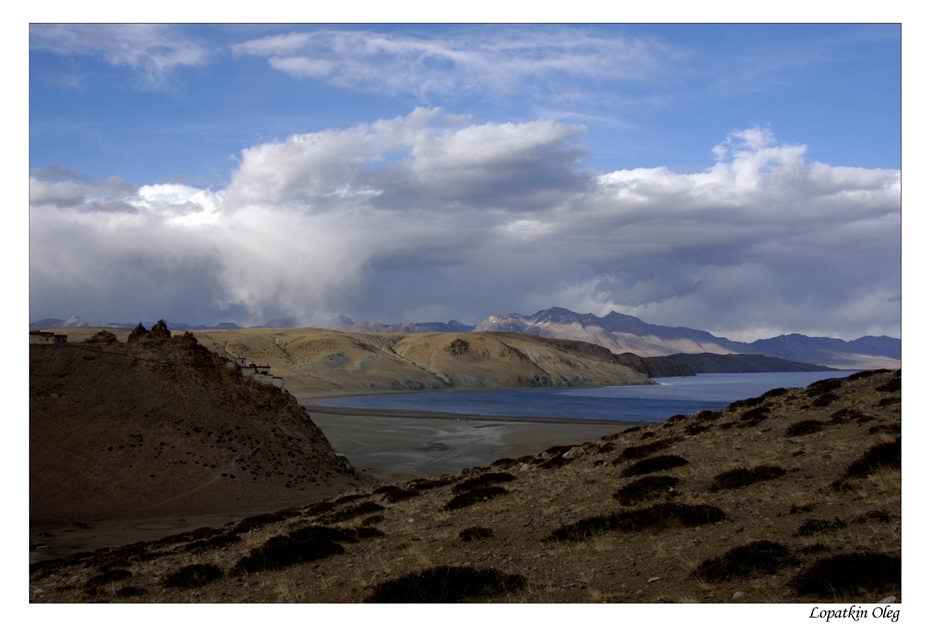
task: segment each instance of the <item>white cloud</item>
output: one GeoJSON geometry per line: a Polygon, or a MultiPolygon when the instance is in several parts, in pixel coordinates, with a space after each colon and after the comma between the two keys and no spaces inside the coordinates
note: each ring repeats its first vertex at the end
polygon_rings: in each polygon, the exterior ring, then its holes
{"type": "Polygon", "coordinates": [[[483,27],[466,29],[445,28],[430,35],[364,30],[294,32],[249,40],[232,46],[234,54],[267,57],[271,67],[298,78],[322,79],[335,86],[394,94],[431,95],[531,93],[538,92],[558,97],[570,84],[561,82],[557,90],[546,86],[551,79],[613,81],[652,80],[669,61],[684,56],[682,51],[650,38],[600,34],[583,28],[549,27],[483,27]]]}
{"type": "Polygon", "coordinates": [[[676,172],[662,166],[601,173],[584,168],[573,140],[583,128],[551,121],[479,125],[424,107],[401,117],[291,137],[245,149],[227,187],[216,191],[175,184],[154,184],[136,188],[114,179],[96,183],[58,172],[34,172],[31,182],[32,307],[46,316],[79,313],[86,317],[149,318],[168,305],[173,319],[257,322],[287,315],[315,323],[340,313],[392,320],[434,320],[405,318],[410,311],[444,310],[471,322],[493,312],[524,311],[554,305],[602,313],[614,309],[658,323],[690,325],[742,337],[773,329],[837,334],[897,333],[900,289],[900,171],[842,167],[807,160],[805,146],[780,144],[770,130],[749,129],[732,133],[715,161],[699,172],[676,172]]]}
{"type": "Polygon", "coordinates": [[[148,88],[160,88],[176,68],[206,65],[209,58],[208,50],[173,26],[154,24],[36,24],[30,26],[30,48],[62,55],[78,55],[98,58],[111,65],[128,67],[136,71],[142,86],[148,88]]]}

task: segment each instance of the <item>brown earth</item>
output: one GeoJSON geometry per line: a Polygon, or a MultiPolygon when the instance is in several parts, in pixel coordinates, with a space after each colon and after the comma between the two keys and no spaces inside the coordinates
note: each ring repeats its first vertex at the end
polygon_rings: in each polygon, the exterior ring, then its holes
{"type": "Polygon", "coordinates": [[[440,478],[360,488],[351,495],[230,524],[224,528],[39,564],[31,569],[31,601],[240,602],[483,601],[514,602],[875,602],[889,596],[901,599],[900,372],[881,372],[819,382],[805,389],[777,391],[718,410],[628,430],[577,446],[565,446],[440,478]]]}
{"type": "Polygon", "coordinates": [[[132,343],[105,341],[56,345],[30,345],[30,520],[33,524],[210,513],[254,511],[306,502],[335,494],[363,482],[352,467],[336,456],[326,439],[294,397],[277,388],[245,380],[220,357],[200,345],[190,334],[173,338],[158,330],[132,343]]]}

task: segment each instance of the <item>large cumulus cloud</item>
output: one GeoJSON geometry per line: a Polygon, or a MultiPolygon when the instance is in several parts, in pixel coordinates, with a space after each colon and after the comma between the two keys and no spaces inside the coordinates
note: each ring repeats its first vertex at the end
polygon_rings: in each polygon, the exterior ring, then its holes
{"type": "Polygon", "coordinates": [[[301,135],[247,148],[225,189],[201,189],[175,184],[154,184],[137,188],[115,178],[98,182],[41,170],[31,175],[31,316],[79,313],[99,320],[168,317],[192,321],[235,320],[248,323],[286,315],[314,324],[340,313],[385,320],[477,319],[494,312],[529,311],[552,305],[602,313],[614,308],[654,322],[695,326],[741,338],[791,331],[849,336],[871,333],[897,334],[900,303],[900,171],[837,166],[808,160],[805,145],[781,145],[769,128],[737,130],[709,149],[707,169],[680,173],[662,167],[597,173],[585,167],[575,139],[585,128],[546,120],[524,123],[475,124],[435,109],[416,109],[407,116],[301,135]]]}

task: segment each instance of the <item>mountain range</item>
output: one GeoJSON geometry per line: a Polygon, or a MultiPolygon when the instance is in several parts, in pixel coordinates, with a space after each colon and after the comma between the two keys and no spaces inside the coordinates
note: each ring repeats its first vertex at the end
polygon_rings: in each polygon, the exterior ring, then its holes
{"type": "Polygon", "coordinates": [[[497,331],[527,333],[544,336],[586,341],[603,346],[617,353],[630,352],[643,356],[660,356],[680,353],[751,354],[765,355],[793,361],[847,369],[866,368],[895,368],[900,366],[901,340],[885,336],[867,336],[851,341],[822,337],[811,337],[796,333],[750,342],[740,342],[717,336],[706,331],[683,327],[673,327],[649,324],[635,317],[612,312],[602,317],[591,314],[580,314],[564,308],[553,307],[528,316],[519,314],[493,315],[477,324],[474,331],[497,331]]]}
{"type": "MultiPolygon", "coordinates": [[[[370,334],[501,332],[530,334],[545,337],[582,341],[602,346],[617,354],[631,353],[644,357],[666,356],[675,354],[762,355],[796,362],[847,369],[896,368],[900,366],[901,339],[884,336],[866,336],[850,341],[827,337],[812,337],[795,333],[748,342],[735,341],[698,329],[649,324],[634,316],[611,312],[601,317],[588,313],[578,313],[565,308],[553,307],[528,315],[514,313],[490,316],[473,326],[456,321],[414,323],[410,322],[384,323],[373,321],[357,322],[346,316],[340,316],[326,324],[329,329],[370,334]]],[[[44,319],[30,324],[30,328],[83,327],[91,325],[76,315],[66,320],[44,319]]],[[[176,330],[241,329],[236,323],[225,322],[214,325],[194,325],[169,321],[169,326],[176,330]]],[[[298,328],[301,324],[291,317],[271,320],[262,326],[266,328],[298,328]]],[[[130,328],[135,323],[105,323],[104,326],[130,328]]]]}

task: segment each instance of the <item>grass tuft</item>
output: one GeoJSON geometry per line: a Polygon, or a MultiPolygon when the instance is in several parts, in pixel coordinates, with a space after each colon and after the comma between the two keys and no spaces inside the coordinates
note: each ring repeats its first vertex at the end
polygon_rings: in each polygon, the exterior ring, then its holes
{"type": "Polygon", "coordinates": [[[786,474],[786,470],[778,466],[768,465],[760,465],[752,468],[738,468],[723,472],[714,477],[714,482],[711,488],[712,491],[723,489],[734,489],[747,486],[758,482],[775,479],[780,477],[786,474]]]}
{"type": "Polygon", "coordinates": [[[493,537],[493,531],[488,528],[475,526],[464,529],[459,533],[459,538],[464,542],[469,542],[487,539],[493,537]]]}
{"type": "Polygon", "coordinates": [[[889,591],[899,589],[901,581],[901,565],[900,556],[869,552],[870,553],[841,554],[819,560],[791,580],[789,584],[800,595],[836,599],[848,595],[860,595],[864,591],[889,591]]]}
{"type": "Polygon", "coordinates": [[[839,481],[843,481],[851,479],[862,479],[883,468],[901,469],[901,439],[897,438],[894,442],[883,443],[872,446],[860,459],[854,461],[847,469],[844,475],[839,481]]]}
{"type": "Polygon", "coordinates": [[[467,507],[490,499],[498,496],[510,493],[507,489],[497,486],[489,486],[464,492],[456,496],[444,505],[442,509],[445,511],[451,511],[467,507]]]}
{"type": "Polygon", "coordinates": [[[630,506],[655,497],[668,497],[678,495],[672,489],[679,483],[679,479],[671,476],[646,476],[632,482],[620,488],[613,496],[621,505],[630,506]]]}
{"type": "Polygon", "coordinates": [[[729,550],[722,556],[705,560],[695,571],[695,576],[702,580],[717,581],[724,581],[735,577],[741,580],[764,574],[774,574],[781,568],[794,562],[790,555],[789,549],[785,545],[772,541],[762,540],[753,542],[729,550]]]}
{"type": "Polygon", "coordinates": [[[508,482],[515,480],[515,476],[509,473],[503,472],[488,472],[475,477],[470,478],[456,485],[452,490],[453,494],[457,494],[481,488],[494,484],[508,482]]]}
{"type": "Polygon", "coordinates": [[[640,475],[667,470],[689,464],[687,460],[679,456],[671,455],[661,455],[647,458],[639,461],[626,468],[622,473],[623,476],[633,476],[640,475]]]}
{"type": "Polygon", "coordinates": [[[172,588],[191,589],[201,587],[219,578],[223,575],[222,569],[215,565],[211,564],[191,564],[183,567],[173,572],[163,579],[162,583],[163,587],[172,588]]]}
{"type": "Polygon", "coordinates": [[[838,518],[833,520],[817,519],[808,519],[798,528],[794,534],[795,537],[807,537],[823,533],[835,531],[846,527],[848,523],[838,518]]]}
{"type": "Polygon", "coordinates": [[[490,568],[476,568],[469,566],[439,566],[406,575],[378,584],[365,601],[371,603],[450,603],[493,596],[523,590],[528,582],[523,575],[509,574],[490,568]]]}
{"type": "Polygon", "coordinates": [[[680,438],[669,438],[655,442],[627,447],[621,452],[614,462],[614,466],[627,460],[640,459],[648,456],[665,449],[680,441],[680,438]]]}
{"type": "Polygon", "coordinates": [[[379,504],[369,501],[337,511],[321,519],[321,522],[326,524],[343,522],[362,515],[383,511],[386,508],[379,504]]]}
{"type": "Polygon", "coordinates": [[[728,517],[723,511],[716,507],[708,505],[694,505],[675,503],[661,503],[647,508],[613,513],[586,518],[575,523],[558,528],[552,532],[547,541],[565,540],[570,541],[582,541],[596,534],[611,531],[635,532],[650,529],[667,529],[679,526],[691,527],[718,522],[728,517]]]}
{"type": "Polygon", "coordinates": [[[794,423],[787,428],[785,434],[786,437],[793,437],[813,434],[824,430],[825,423],[824,421],[811,419],[813,420],[804,420],[794,423]]]}

